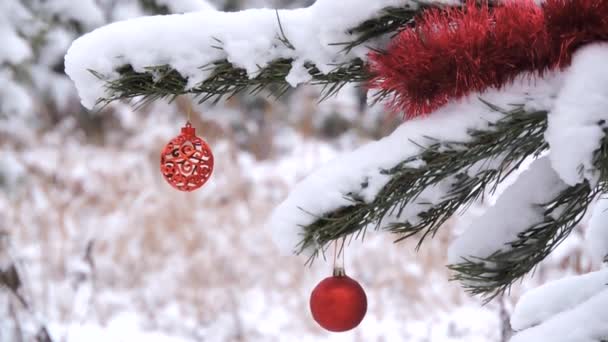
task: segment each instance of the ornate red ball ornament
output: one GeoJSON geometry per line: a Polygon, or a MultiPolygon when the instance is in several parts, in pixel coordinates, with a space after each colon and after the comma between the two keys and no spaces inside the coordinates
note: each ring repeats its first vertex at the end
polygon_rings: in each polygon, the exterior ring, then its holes
{"type": "Polygon", "coordinates": [[[346,275],[343,268],[335,268],[333,276],[324,279],[313,289],[310,299],[310,308],[314,319],[320,326],[329,331],[336,332],[342,332],[350,330],[358,326],[366,315],[367,309],[367,298],[365,292],[359,283],[346,275]]]}
{"type": "Polygon", "coordinates": [[[211,149],[205,141],[196,135],[195,129],[188,120],[186,125],[181,130],[181,134],[171,140],[163,149],[161,153],[160,167],[161,172],[168,183],[178,190],[189,192],[197,189],[204,185],[210,177],[212,173],[214,165],[214,159],[211,149]]]}

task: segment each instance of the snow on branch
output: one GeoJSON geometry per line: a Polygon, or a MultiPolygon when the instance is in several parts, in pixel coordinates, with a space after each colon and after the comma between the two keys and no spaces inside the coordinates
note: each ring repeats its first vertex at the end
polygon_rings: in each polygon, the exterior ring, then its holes
{"type": "Polygon", "coordinates": [[[500,197],[497,203],[490,208],[467,229],[464,234],[457,238],[449,248],[448,257],[451,269],[456,272],[455,279],[462,281],[464,286],[472,293],[485,295],[487,299],[491,299],[509,288],[512,283],[524,276],[548,255],[564,240],[584,216],[589,205],[597,196],[599,189],[591,188],[587,182],[569,187],[551,167],[548,157],[544,157],[533,162],[527,170],[500,197]]]}
{"type": "Polygon", "coordinates": [[[209,10],[213,10],[216,8],[206,0],[139,0],[145,2],[150,2],[152,1],[159,5],[167,7],[169,13],[183,13],[196,11],[209,10]]]}
{"type": "Polygon", "coordinates": [[[75,83],[84,106],[91,108],[97,103],[144,95],[149,100],[189,93],[201,95],[203,100],[249,89],[258,90],[276,82],[282,92],[289,86],[311,81],[328,84],[336,90],[345,82],[354,82],[368,79],[362,63],[373,44],[369,39],[378,38],[409,23],[421,9],[420,2],[411,0],[353,0],[347,1],[319,0],[308,8],[288,10],[255,9],[229,13],[207,10],[194,13],[139,18],[111,24],[96,30],[76,40],[66,55],[66,72],[75,83]]]}
{"type": "MultiPolygon", "coordinates": [[[[534,342],[541,341],[564,342],[596,342],[605,341],[608,337],[608,326],[606,322],[608,319],[608,292],[604,282],[602,291],[573,308],[557,314],[545,322],[539,325],[523,331],[514,336],[510,341],[513,342],[534,342]]],[[[568,297],[580,290],[579,288],[569,287],[567,293],[563,291],[564,296],[556,300],[560,301],[567,300],[568,297]]],[[[543,304],[551,300],[542,298],[542,304],[538,302],[540,311],[543,304]]]]}
{"type": "Polygon", "coordinates": [[[274,212],[270,221],[275,239],[285,252],[307,253],[313,258],[331,241],[351,235],[357,236],[369,228],[383,229],[399,234],[401,239],[416,235],[423,239],[434,234],[441,224],[495,187],[528,157],[537,157],[546,150],[549,156],[536,161],[465,234],[455,241],[450,250],[450,268],[470,292],[485,295],[488,300],[503,292],[533,269],[563,241],[580,221],[596,198],[608,190],[608,138],[605,119],[600,116],[606,96],[602,78],[604,71],[596,63],[603,55],[600,46],[586,48],[574,56],[574,66],[563,74],[546,75],[532,81],[524,74],[513,84],[500,90],[490,90],[444,106],[428,117],[407,121],[389,137],[368,145],[329,164],[304,180],[274,212]],[[598,87],[585,92],[582,88],[590,82],[598,87]],[[571,175],[582,170],[581,177],[574,180],[571,175]],[[539,102],[530,106],[530,100],[539,102]]]}
{"type": "Polygon", "coordinates": [[[31,12],[18,1],[0,1],[0,47],[0,85],[0,119],[4,115],[26,114],[30,112],[32,108],[32,101],[31,96],[25,87],[15,81],[15,66],[24,63],[33,58],[33,52],[28,42],[23,36],[21,29],[28,26],[32,21],[33,16],[31,12]]]}
{"type": "Polygon", "coordinates": [[[520,159],[538,153],[546,148],[542,138],[546,123],[546,110],[560,85],[559,76],[549,76],[531,83],[524,77],[502,91],[492,90],[443,107],[431,116],[407,121],[390,136],[345,155],[326,165],[302,181],[274,211],[269,222],[275,240],[284,253],[301,252],[314,255],[331,241],[348,235],[362,233],[368,226],[391,229],[395,232],[409,236],[422,221],[423,229],[434,229],[446,218],[463,204],[476,200],[475,196],[458,196],[464,193],[483,193],[486,186],[505,177],[500,163],[508,154],[513,168],[519,165],[520,159]],[[522,103],[511,111],[503,112],[496,107],[511,108],[513,103],[522,103]],[[521,139],[520,143],[513,144],[513,139],[521,139]],[[495,106],[479,100],[478,96],[495,106]],[[512,148],[510,155],[508,145],[512,148]]]}
{"type": "MultiPolygon", "coordinates": [[[[608,119],[606,108],[608,104],[608,71],[603,62],[608,56],[608,44],[596,44],[582,48],[574,56],[572,66],[564,72],[563,84],[549,113],[545,139],[550,148],[549,156],[535,162],[499,199],[495,206],[491,208],[451,245],[449,253],[450,268],[456,272],[454,278],[462,281],[468,290],[476,294],[484,294],[489,299],[506,290],[516,281],[528,273],[560,244],[583,218],[589,207],[601,193],[607,192],[608,143],[606,123],[608,119]]],[[[599,245],[607,241],[600,232],[599,245]]]]}
{"type": "Polygon", "coordinates": [[[516,239],[521,232],[538,222],[544,221],[544,213],[543,204],[548,203],[556,196],[567,187],[552,168],[548,158],[544,157],[533,162],[530,166],[500,197],[495,205],[490,208],[467,229],[464,234],[457,238],[452,244],[448,252],[449,263],[455,264],[471,257],[478,258],[487,258],[499,249],[508,248],[508,243],[516,239]]]}
{"type": "Polygon", "coordinates": [[[606,179],[608,166],[598,167],[595,159],[608,129],[608,69],[605,64],[608,59],[608,43],[598,43],[581,48],[574,56],[572,64],[565,74],[563,88],[560,92],[548,119],[548,127],[545,137],[551,148],[550,158],[553,167],[567,184],[574,185],[587,180],[593,185],[597,183],[600,178],[606,179]]]}
{"type": "Polygon", "coordinates": [[[539,325],[554,316],[558,314],[572,309],[599,293],[606,289],[606,284],[608,284],[608,269],[590,273],[583,275],[570,277],[554,281],[529,291],[523,295],[517,304],[511,319],[511,323],[514,330],[518,331],[530,328],[539,325]]]}

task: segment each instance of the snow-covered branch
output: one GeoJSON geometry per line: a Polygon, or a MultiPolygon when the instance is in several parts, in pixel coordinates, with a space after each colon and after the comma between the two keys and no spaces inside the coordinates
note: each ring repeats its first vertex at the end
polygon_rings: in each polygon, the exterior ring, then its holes
{"type": "Polygon", "coordinates": [[[491,298],[509,288],[514,281],[523,277],[551,253],[583,218],[589,207],[607,187],[608,141],[604,127],[608,121],[605,111],[608,70],[597,65],[608,56],[608,47],[600,44],[580,49],[575,56],[572,67],[562,74],[548,75],[530,82],[526,75],[509,88],[489,91],[443,107],[427,118],[408,121],[390,136],[334,161],[302,182],[275,211],[270,222],[276,239],[285,252],[305,252],[314,256],[331,241],[353,234],[360,234],[370,227],[386,229],[406,238],[420,233],[422,238],[434,234],[442,223],[492,189],[528,157],[536,157],[547,149],[549,156],[537,161],[499,199],[450,249],[450,267],[469,290],[491,298]],[[514,103],[522,104],[511,111],[497,110],[514,103]],[[524,110],[528,107],[540,108],[540,111],[524,110]]]}
{"type": "MultiPolygon", "coordinates": [[[[481,182],[468,187],[467,178],[455,179],[450,177],[462,173],[474,177],[492,168],[498,171],[492,175],[498,180],[504,176],[501,161],[508,155],[513,166],[518,166],[518,159],[538,153],[546,147],[541,139],[546,125],[546,115],[541,111],[549,106],[559,84],[559,77],[555,76],[530,84],[525,78],[503,91],[492,90],[482,94],[483,99],[505,109],[527,97],[528,103],[517,108],[511,117],[473,96],[462,102],[449,105],[436,112],[430,117],[406,122],[389,137],[367,145],[328,164],[301,182],[274,212],[270,222],[275,238],[285,253],[304,250],[313,254],[332,240],[364,230],[367,226],[388,227],[398,233],[409,235],[419,222],[428,222],[423,228],[436,228],[442,219],[436,221],[428,214],[438,206],[453,213],[461,206],[444,204],[458,193],[483,192],[487,178],[480,175],[481,182]],[[523,139],[516,144],[513,139],[523,139]]],[[[464,196],[458,204],[465,204],[476,199],[464,196]]]]}
{"type": "Polygon", "coordinates": [[[572,277],[546,284],[525,294],[517,305],[511,320],[514,330],[523,330],[513,338],[510,342],[532,342],[548,340],[559,342],[588,342],[605,341],[608,337],[608,327],[605,323],[608,318],[608,292],[606,285],[608,278],[606,270],[600,271],[580,276],[572,277]]]}
{"type": "Polygon", "coordinates": [[[365,81],[368,77],[363,62],[369,49],[382,46],[383,37],[412,22],[413,17],[422,9],[420,2],[408,0],[352,1],[319,0],[308,8],[289,10],[254,9],[231,13],[208,10],[177,15],[146,17],[110,24],[82,37],[73,43],[66,57],[66,70],[78,88],[83,104],[89,109],[97,103],[144,95],[148,100],[188,93],[200,95],[203,100],[216,96],[231,94],[248,89],[258,90],[273,85],[279,86],[279,94],[288,87],[311,81],[327,85],[330,93],[337,90],[345,83],[365,81]]]}
{"type": "Polygon", "coordinates": [[[583,217],[589,205],[597,197],[598,191],[591,188],[587,182],[569,187],[552,168],[548,158],[544,157],[533,162],[527,170],[500,197],[498,202],[473,223],[471,227],[450,246],[449,257],[450,268],[458,273],[454,277],[462,281],[464,286],[473,293],[486,295],[491,298],[509,288],[512,283],[525,275],[554,250],[570,233],[583,217]]]}
{"type": "Polygon", "coordinates": [[[572,64],[566,73],[563,82],[564,86],[559,93],[553,109],[549,115],[548,126],[545,138],[551,147],[552,152],[550,156],[553,167],[567,184],[572,185],[588,180],[595,185],[599,179],[606,179],[606,166],[599,165],[596,161],[597,153],[600,149],[608,128],[608,68],[604,67],[608,56],[608,43],[601,43],[585,47],[576,53],[572,64]]]}

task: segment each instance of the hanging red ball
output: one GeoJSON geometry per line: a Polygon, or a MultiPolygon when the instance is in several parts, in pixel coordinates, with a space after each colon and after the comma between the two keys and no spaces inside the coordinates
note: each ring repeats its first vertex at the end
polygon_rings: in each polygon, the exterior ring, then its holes
{"type": "Polygon", "coordinates": [[[314,320],[322,327],[327,330],[334,332],[342,332],[350,330],[358,326],[363,319],[367,311],[367,298],[365,292],[359,283],[344,274],[343,270],[338,269],[333,276],[324,279],[313,289],[310,299],[310,307],[314,320]]]}
{"type": "Polygon", "coordinates": [[[178,190],[189,192],[198,189],[207,182],[212,173],[214,165],[214,160],[212,152],[207,143],[201,138],[196,136],[195,128],[189,122],[181,130],[181,134],[171,140],[162,150],[160,164],[161,172],[168,183],[178,190]]]}

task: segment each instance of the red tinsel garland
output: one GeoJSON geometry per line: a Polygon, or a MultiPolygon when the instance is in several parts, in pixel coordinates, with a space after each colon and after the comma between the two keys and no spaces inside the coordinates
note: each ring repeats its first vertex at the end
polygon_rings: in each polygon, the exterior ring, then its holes
{"type": "Polygon", "coordinates": [[[407,118],[431,112],[451,100],[461,98],[473,92],[481,92],[490,87],[499,88],[511,82],[520,74],[541,75],[549,70],[568,66],[576,49],[587,43],[608,40],[608,0],[548,0],[540,7],[531,0],[509,0],[496,7],[489,7],[485,2],[481,6],[472,1],[459,8],[439,8],[427,10],[418,20],[415,27],[400,32],[389,45],[385,53],[374,52],[370,54],[370,69],[375,76],[369,85],[372,89],[390,93],[394,96],[390,105],[396,111],[404,111],[407,118]]]}

